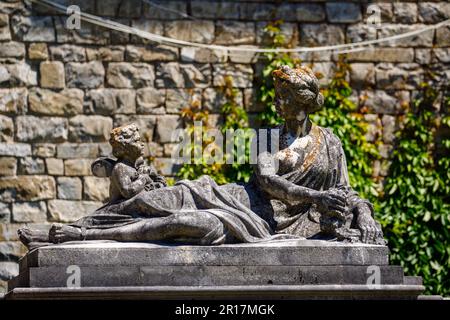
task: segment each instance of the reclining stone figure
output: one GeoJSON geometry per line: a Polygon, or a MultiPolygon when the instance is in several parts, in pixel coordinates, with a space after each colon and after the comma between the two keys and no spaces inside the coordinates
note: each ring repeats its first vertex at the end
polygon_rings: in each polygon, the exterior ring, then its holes
{"type": "Polygon", "coordinates": [[[319,91],[318,80],[310,69],[303,67],[294,69],[285,65],[274,72],[277,111],[285,121],[276,129],[280,133],[279,150],[273,153],[260,152],[253,176],[247,184],[233,183],[219,186],[207,175],[195,180],[180,180],[173,186],[167,186],[163,177],[157,174],[154,168],[143,164],[143,147],[137,126],[133,124],[113,129],[110,141],[116,160],[105,158],[98,159],[92,164],[93,175],[109,177],[111,182],[109,202],[88,216],[68,225],[54,224],[48,232],[23,228],[18,231],[21,241],[30,248],[55,243],[86,240],[147,241],[167,241],[184,244],[215,245],[227,243],[247,243],[280,239],[318,239],[385,244],[380,224],[375,221],[373,207],[367,200],[361,199],[349,184],[345,156],[339,139],[329,130],[313,124],[307,115],[319,110],[323,103],[323,96],[319,91]]]}

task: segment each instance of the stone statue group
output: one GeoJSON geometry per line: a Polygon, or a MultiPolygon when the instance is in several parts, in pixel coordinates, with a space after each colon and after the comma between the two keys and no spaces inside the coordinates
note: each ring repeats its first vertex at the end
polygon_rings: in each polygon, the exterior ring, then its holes
{"type": "Polygon", "coordinates": [[[263,152],[258,155],[253,175],[249,182],[218,185],[207,175],[195,180],[182,180],[168,187],[164,178],[151,166],[145,165],[143,158],[143,146],[137,125],[133,124],[113,129],[110,138],[114,158],[98,158],[92,165],[93,175],[110,178],[110,193],[109,202],[91,214],[71,224],[55,224],[47,231],[23,228],[18,231],[21,241],[30,248],[69,241],[92,240],[141,241],[164,241],[184,244],[213,245],[267,241],[278,239],[316,239],[381,244],[385,244],[380,224],[374,220],[374,211],[370,202],[359,197],[349,184],[346,160],[340,140],[328,129],[317,126],[310,121],[308,115],[320,109],[323,103],[317,79],[311,70],[305,67],[295,68],[284,66],[273,72],[276,96],[275,102],[277,111],[285,121],[278,129],[280,133],[279,151],[273,153],[263,152]]]}

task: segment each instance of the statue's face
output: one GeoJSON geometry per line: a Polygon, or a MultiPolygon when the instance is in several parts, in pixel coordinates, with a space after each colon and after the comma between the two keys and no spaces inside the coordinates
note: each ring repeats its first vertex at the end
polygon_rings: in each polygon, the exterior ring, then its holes
{"type": "Polygon", "coordinates": [[[129,140],[130,141],[127,147],[128,148],[130,153],[138,156],[138,157],[143,155],[144,153],[144,145],[140,137],[139,131],[135,130],[129,140]]]}

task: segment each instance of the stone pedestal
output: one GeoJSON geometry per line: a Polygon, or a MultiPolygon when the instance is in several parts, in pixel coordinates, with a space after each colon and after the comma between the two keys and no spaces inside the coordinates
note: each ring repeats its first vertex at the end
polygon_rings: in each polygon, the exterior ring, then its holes
{"type": "Polygon", "coordinates": [[[402,267],[388,265],[388,248],[384,246],[303,240],[299,241],[285,240],[262,243],[213,246],[175,246],[144,243],[90,242],[75,242],[38,248],[28,253],[20,262],[20,275],[9,282],[9,291],[5,299],[79,298],[126,299],[313,299],[416,299],[424,289],[420,278],[404,276],[402,267]],[[73,284],[73,270],[79,270],[80,288],[67,287],[73,284]],[[375,285],[369,278],[378,272],[380,283],[375,285]]]}

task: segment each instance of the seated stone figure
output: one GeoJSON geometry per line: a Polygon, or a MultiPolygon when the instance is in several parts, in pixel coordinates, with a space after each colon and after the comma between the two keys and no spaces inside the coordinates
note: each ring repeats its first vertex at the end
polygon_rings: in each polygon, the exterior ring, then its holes
{"type": "Polygon", "coordinates": [[[277,239],[320,239],[385,244],[379,224],[373,218],[373,208],[367,200],[362,199],[349,186],[345,157],[340,141],[331,131],[312,124],[307,115],[321,108],[323,98],[319,91],[318,80],[308,68],[292,69],[286,66],[274,72],[277,111],[286,121],[277,129],[280,133],[280,150],[274,153],[260,152],[251,182],[244,184],[235,183],[219,186],[207,175],[193,181],[182,180],[169,187],[153,169],[142,165],[142,145],[137,127],[130,125],[114,129],[110,140],[116,160],[102,158],[93,163],[93,174],[111,177],[110,202],[91,214],[69,225],[54,224],[47,233],[23,228],[18,231],[21,241],[29,247],[78,240],[167,241],[188,244],[214,245],[226,243],[267,241],[277,239]]]}

